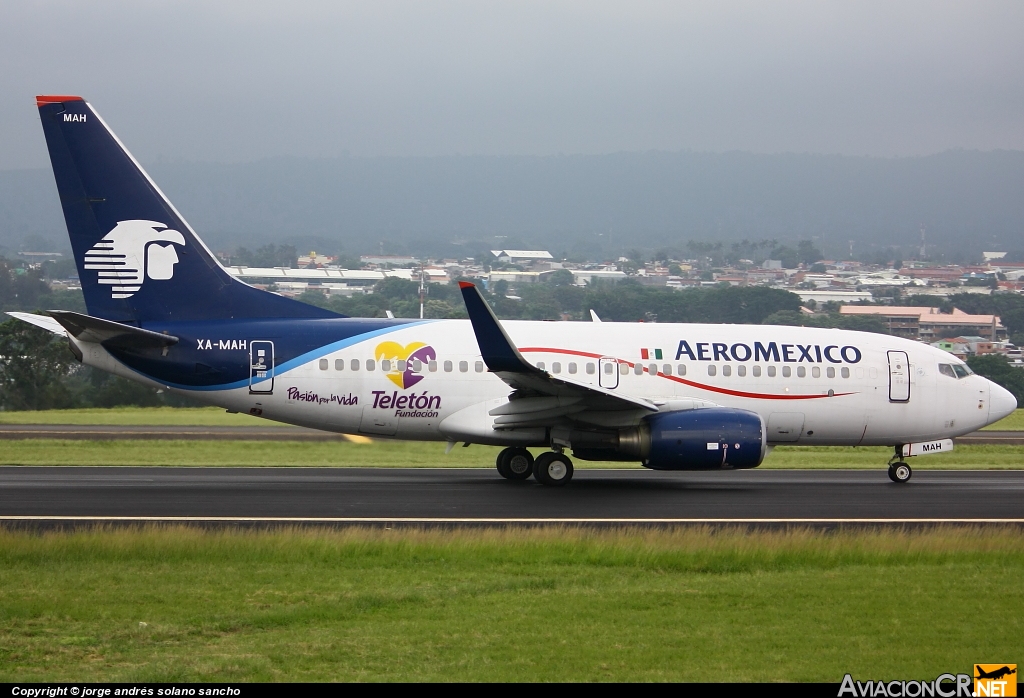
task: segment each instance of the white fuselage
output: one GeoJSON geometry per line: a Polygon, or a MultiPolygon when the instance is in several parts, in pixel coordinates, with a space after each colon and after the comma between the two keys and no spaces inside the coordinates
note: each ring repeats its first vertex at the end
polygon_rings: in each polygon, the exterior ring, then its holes
{"type": "MultiPolygon", "coordinates": [[[[937,348],[897,337],[832,329],[750,325],[656,324],[510,321],[502,324],[525,358],[550,373],[631,396],[649,399],[666,411],[709,403],[757,412],[767,425],[767,442],[815,445],[888,445],[952,437],[968,433],[1002,417],[1016,406],[1005,390],[974,374],[959,378],[940,373],[939,365],[962,363],[937,348]]],[[[396,327],[386,333],[305,354],[297,365],[273,376],[271,392],[251,392],[248,387],[219,391],[181,391],[208,403],[278,421],[337,432],[414,440],[459,440],[498,444],[524,443],[524,438],[496,430],[488,410],[505,402],[511,388],[485,368],[469,320],[429,320],[396,327]]],[[[623,415],[619,427],[639,420],[643,414],[623,415]]]]}

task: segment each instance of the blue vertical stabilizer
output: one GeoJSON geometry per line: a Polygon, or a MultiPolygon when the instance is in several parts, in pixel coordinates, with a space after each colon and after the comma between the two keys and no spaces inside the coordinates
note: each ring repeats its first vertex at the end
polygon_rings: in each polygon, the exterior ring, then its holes
{"type": "Polygon", "coordinates": [[[36,99],[85,299],[90,315],[123,323],[137,324],[176,320],[210,320],[234,318],[316,318],[341,317],[335,313],[248,286],[229,275],[123,145],[87,102],[75,96],[41,96],[36,99]]]}

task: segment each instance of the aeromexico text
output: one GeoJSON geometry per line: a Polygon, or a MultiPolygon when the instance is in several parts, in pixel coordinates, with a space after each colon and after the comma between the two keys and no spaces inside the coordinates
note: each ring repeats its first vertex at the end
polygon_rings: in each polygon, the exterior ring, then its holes
{"type": "Polygon", "coordinates": [[[754,342],[752,347],[744,342],[736,344],[695,342],[692,346],[686,339],[679,342],[676,354],[676,361],[685,356],[694,361],[765,361],[798,363],[802,362],[817,363],[829,362],[835,364],[847,363],[856,364],[862,359],[862,352],[855,346],[828,345],[823,347],[818,345],[782,344],[774,342],[766,343],[754,342]]]}

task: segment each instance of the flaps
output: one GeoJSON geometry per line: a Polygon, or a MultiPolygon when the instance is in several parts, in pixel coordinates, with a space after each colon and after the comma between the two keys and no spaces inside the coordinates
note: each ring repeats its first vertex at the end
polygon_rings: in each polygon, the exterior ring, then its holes
{"type": "Polygon", "coordinates": [[[139,328],[70,311],[48,311],[59,324],[79,341],[98,343],[110,348],[133,349],[160,348],[171,346],[178,343],[178,337],[139,328]]]}

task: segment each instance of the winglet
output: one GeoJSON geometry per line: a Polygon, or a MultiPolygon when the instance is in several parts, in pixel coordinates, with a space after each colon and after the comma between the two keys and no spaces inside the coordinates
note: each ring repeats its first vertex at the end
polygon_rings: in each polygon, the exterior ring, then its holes
{"type": "Polygon", "coordinates": [[[495,372],[501,371],[519,373],[536,371],[522,356],[503,329],[499,321],[474,284],[460,280],[459,284],[473,329],[484,361],[490,371],[495,372]]]}

